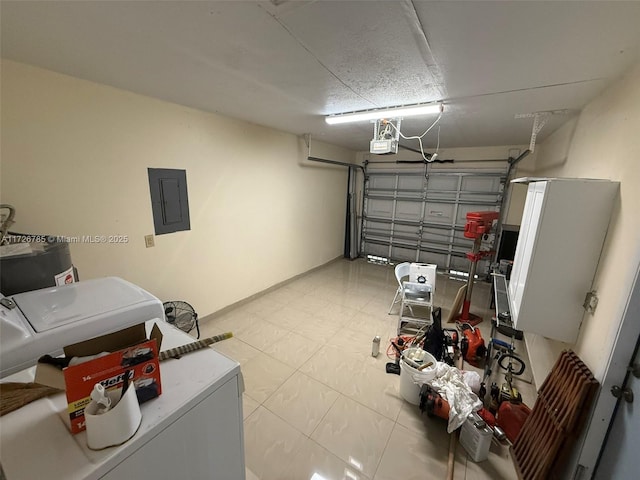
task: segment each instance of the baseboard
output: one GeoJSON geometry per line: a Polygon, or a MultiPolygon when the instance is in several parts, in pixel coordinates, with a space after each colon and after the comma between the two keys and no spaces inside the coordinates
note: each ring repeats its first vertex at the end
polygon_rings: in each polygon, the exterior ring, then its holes
{"type": "Polygon", "coordinates": [[[266,289],[249,296],[201,318],[199,318],[199,322],[204,323],[212,320],[230,312],[254,300],[288,284],[304,276],[345,258],[341,255],[325,263],[315,267],[309,270],[294,276],[276,284],[266,289]]]}
{"type": "Polygon", "coordinates": [[[535,384],[538,388],[540,387],[555,364],[555,363],[563,350],[571,348],[571,346],[539,335],[525,332],[524,339],[528,354],[531,370],[535,384]]]}

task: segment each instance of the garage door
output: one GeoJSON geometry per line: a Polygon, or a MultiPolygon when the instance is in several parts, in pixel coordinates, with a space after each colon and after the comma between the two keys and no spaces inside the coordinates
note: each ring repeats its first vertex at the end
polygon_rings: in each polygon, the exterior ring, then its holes
{"type": "MultiPolygon", "coordinates": [[[[424,170],[385,170],[368,164],[365,177],[361,245],[361,252],[393,262],[412,261],[437,264],[439,270],[468,272],[469,264],[465,254],[472,250],[473,242],[463,236],[467,213],[474,211],[500,211],[507,169],[470,170],[430,168],[427,175],[424,170]]],[[[490,259],[479,262],[478,273],[487,272],[490,259]]],[[[483,248],[488,249],[493,247],[493,236],[483,243],[483,248]]]]}

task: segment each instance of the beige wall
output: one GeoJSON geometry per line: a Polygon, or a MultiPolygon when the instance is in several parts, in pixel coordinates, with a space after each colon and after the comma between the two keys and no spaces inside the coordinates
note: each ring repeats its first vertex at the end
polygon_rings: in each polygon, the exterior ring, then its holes
{"type": "MultiPolygon", "coordinates": [[[[306,161],[307,149],[303,140],[287,133],[207,113],[6,60],[2,62],[1,165],[0,199],[17,207],[15,231],[71,236],[82,235],[127,235],[130,242],[120,245],[98,244],[72,244],[72,258],[83,279],[115,274],[142,286],[163,300],[180,299],[191,302],[202,317],[341,255],[343,246],[347,171],[343,168],[316,164],[306,161]],[[186,169],[192,230],[155,237],[155,248],[145,248],[144,235],[154,233],[147,175],[147,167],[186,169]]],[[[341,161],[353,161],[356,155],[352,151],[313,141],[314,155],[341,161]]]]}
{"type": "MultiPolygon", "coordinates": [[[[535,162],[535,173],[540,176],[599,178],[620,181],[620,194],[613,212],[593,286],[598,291],[599,303],[595,314],[585,316],[577,343],[572,347],[590,368],[598,379],[602,377],[619,328],[621,319],[640,260],[640,118],[640,65],[638,65],[585,107],[579,117],[567,123],[538,147],[535,162]]],[[[535,335],[527,335],[527,344],[537,379],[544,378],[554,363],[558,353],[566,345],[535,335]]]]}

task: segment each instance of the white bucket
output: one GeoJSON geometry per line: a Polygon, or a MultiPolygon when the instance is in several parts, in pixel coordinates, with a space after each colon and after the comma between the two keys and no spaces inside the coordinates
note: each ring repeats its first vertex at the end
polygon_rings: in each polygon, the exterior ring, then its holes
{"type": "Polygon", "coordinates": [[[112,402],[113,408],[102,414],[96,414],[98,410],[98,405],[93,399],[84,410],[86,424],[87,442],[88,447],[93,450],[100,450],[104,448],[121,444],[125,442],[135,434],[141,423],[142,416],[134,386],[131,384],[123,396],[120,389],[106,392],[112,402]]]}
{"type": "MultiPolygon", "coordinates": [[[[415,405],[419,405],[420,401],[420,391],[423,384],[431,380],[435,377],[436,369],[436,359],[430,354],[424,351],[423,365],[433,361],[433,365],[421,371],[409,365],[403,360],[400,361],[400,395],[408,402],[415,405]]],[[[414,349],[409,349],[405,354],[409,351],[414,349]]]]}

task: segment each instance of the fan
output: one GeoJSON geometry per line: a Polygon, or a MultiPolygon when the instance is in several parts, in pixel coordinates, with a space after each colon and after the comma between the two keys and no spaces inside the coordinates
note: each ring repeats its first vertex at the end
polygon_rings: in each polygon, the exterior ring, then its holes
{"type": "Polygon", "coordinates": [[[163,303],[166,321],[183,331],[189,333],[195,327],[197,330],[197,339],[200,335],[198,320],[198,316],[193,307],[189,303],[182,301],[171,301],[163,303]]]}

